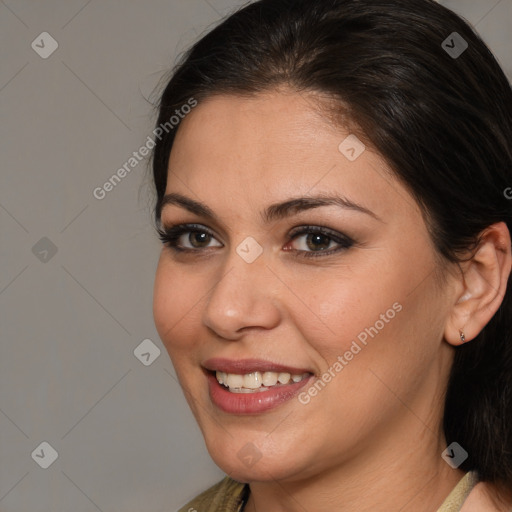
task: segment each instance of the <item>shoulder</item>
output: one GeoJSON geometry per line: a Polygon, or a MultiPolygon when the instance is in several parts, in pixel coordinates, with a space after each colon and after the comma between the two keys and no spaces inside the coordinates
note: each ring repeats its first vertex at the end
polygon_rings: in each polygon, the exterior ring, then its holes
{"type": "Polygon", "coordinates": [[[500,503],[496,498],[496,493],[492,486],[485,482],[479,482],[472,490],[464,503],[463,507],[461,508],[461,512],[512,512],[512,497],[509,497],[509,501],[505,503],[500,503]]]}
{"type": "Polygon", "coordinates": [[[203,492],[184,506],[177,512],[238,512],[241,504],[248,490],[248,485],[236,481],[227,476],[220,481],[203,492]]]}

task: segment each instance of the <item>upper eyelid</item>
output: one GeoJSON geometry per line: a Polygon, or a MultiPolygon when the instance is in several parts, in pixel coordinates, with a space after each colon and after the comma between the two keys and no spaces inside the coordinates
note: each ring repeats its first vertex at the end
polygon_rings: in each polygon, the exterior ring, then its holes
{"type": "MultiPolygon", "coordinates": [[[[204,231],[216,236],[215,233],[216,230],[200,223],[169,223],[171,224],[162,223],[157,229],[164,232],[169,231],[199,231],[204,230],[204,231]]],[[[303,230],[311,229],[312,230],[323,230],[330,233],[334,236],[342,236],[349,238],[347,235],[333,228],[319,224],[301,224],[290,229],[289,232],[294,234],[298,234],[303,230]]]]}
{"type": "MultiPolygon", "coordinates": [[[[354,244],[356,243],[354,239],[344,233],[328,227],[316,224],[314,224],[296,226],[289,231],[288,236],[291,240],[309,233],[319,233],[329,237],[339,244],[345,241],[354,244]],[[337,237],[342,241],[336,241],[337,237]]],[[[207,226],[196,223],[176,223],[178,224],[167,225],[163,224],[161,230],[165,234],[169,231],[173,231],[177,237],[180,237],[187,233],[201,231],[208,233],[218,241],[223,244],[223,242],[217,238],[215,231],[207,226]]],[[[199,250],[197,249],[189,249],[192,250],[199,250]]]]}
{"type": "MultiPolygon", "coordinates": [[[[190,214],[214,225],[216,232],[227,238],[227,234],[230,228],[225,223],[212,213],[198,211],[193,207],[187,207],[186,204],[181,204],[182,200],[174,201],[164,202],[157,220],[160,225],[165,225],[162,214],[167,208],[171,209],[176,208],[186,215],[190,214]]],[[[303,208],[294,206],[286,208],[292,210],[297,209],[298,211],[284,215],[284,213],[270,214],[271,219],[266,219],[268,223],[288,222],[294,221],[299,222],[304,216],[306,221],[308,215],[319,210],[327,209],[336,207],[336,204],[319,204],[303,208]]],[[[386,224],[386,222],[371,211],[354,203],[354,209],[349,206],[342,207],[345,213],[353,212],[360,213],[365,213],[380,222],[386,224]]],[[[298,198],[287,202],[292,203],[295,201],[299,203],[304,200],[308,201],[323,200],[323,195],[311,198],[310,197],[298,198]]],[[[180,194],[168,194],[168,196],[175,196],[182,197],[180,194]]],[[[171,221],[171,225],[181,225],[182,223],[177,224],[171,221]]],[[[185,202],[189,198],[182,198],[185,202]]],[[[189,224],[187,221],[182,224],[189,224]]],[[[346,202],[352,204],[350,200],[346,202]]],[[[278,207],[275,211],[279,211],[278,207]]]]}

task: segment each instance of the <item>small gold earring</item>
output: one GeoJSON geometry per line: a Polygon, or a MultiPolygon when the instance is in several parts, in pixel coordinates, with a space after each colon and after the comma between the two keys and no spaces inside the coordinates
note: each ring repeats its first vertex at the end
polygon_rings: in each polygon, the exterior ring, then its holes
{"type": "Polygon", "coordinates": [[[465,341],[465,336],[462,330],[459,329],[460,339],[463,344],[465,341]]]}

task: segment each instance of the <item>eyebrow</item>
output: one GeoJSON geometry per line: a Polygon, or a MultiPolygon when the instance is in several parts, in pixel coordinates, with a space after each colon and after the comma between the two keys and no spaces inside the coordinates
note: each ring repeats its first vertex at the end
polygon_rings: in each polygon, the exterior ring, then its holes
{"type": "MultiPolygon", "coordinates": [[[[383,222],[381,218],[367,208],[339,195],[334,195],[321,194],[313,196],[308,196],[292,198],[283,202],[273,204],[267,207],[261,214],[262,219],[266,224],[308,210],[320,207],[329,206],[337,206],[342,208],[361,212],[368,215],[381,222],[383,222]]],[[[207,205],[177,193],[169,193],[162,197],[157,206],[157,219],[161,220],[161,214],[165,206],[170,205],[176,205],[181,207],[196,215],[208,218],[221,224],[217,216],[207,205]]]]}

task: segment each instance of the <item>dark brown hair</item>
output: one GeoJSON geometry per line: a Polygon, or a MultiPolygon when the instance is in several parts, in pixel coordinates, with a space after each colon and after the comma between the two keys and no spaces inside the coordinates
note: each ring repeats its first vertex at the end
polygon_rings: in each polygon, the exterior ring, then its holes
{"type": "MultiPolygon", "coordinates": [[[[199,102],[215,94],[252,95],[285,85],[297,91],[315,91],[334,99],[332,115],[347,117],[359,127],[362,138],[376,148],[421,206],[439,257],[456,264],[464,252],[476,248],[481,232],[494,222],[505,221],[510,231],[512,203],[503,191],[512,186],[512,92],[508,80],[486,45],[464,20],[432,0],[261,0],[239,9],[194,44],[179,60],[161,97],[157,126],[163,124],[192,97],[199,102]],[[469,45],[458,57],[448,52],[442,43],[455,32],[469,45]]],[[[457,348],[444,408],[444,430],[447,442],[457,441],[470,455],[460,469],[477,471],[479,478],[503,490],[512,489],[512,292],[509,287],[499,310],[475,339],[457,348]]],[[[172,129],[157,142],[153,155],[153,177],[156,190],[155,222],[160,222],[160,203],[165,192],[169,158],[176,131],[172,129]]],[[[448,39],[450,48],[456,43],[448,39]]]]}

